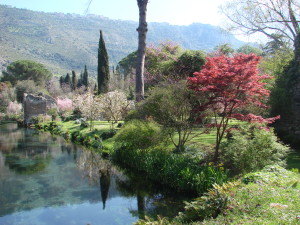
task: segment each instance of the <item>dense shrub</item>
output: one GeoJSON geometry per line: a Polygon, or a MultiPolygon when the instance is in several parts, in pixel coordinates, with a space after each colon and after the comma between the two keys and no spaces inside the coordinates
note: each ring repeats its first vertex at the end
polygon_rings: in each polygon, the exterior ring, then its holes
{"type": "Polygon", "coordinates": [[[178,220],[184,222],[201,221],[207,218],[216,218],[227,206],[229,199],[229,194],[231,189],[235,187],[240,185],[240,182],[229,182],[222,185],[214,185],[212,189],[211,189],[204,195],[190,202],[186,202],[185,210],[183,213],[179,213],[178,220]]]}
{"type": "Polygon", "coordinates": [[[269,131],[264,129],[260,129],[254,126],[244,126],[232,132],[232,136],[224,142],[221,147],[222,148],[221,159],[224,163],[226,168],[229,168],[233,174],[249,172],[255,171],[261,169],[267,165],[276,164],[283,165],[285,161],[282,161],[288,153],[289,148],[279,142],[276,136],[272,130],[269,131]]]}
{"type": "Polygon", "coordinates": [[[80,128],[85,128],[89,127],[89,123],[85,120],[79,120],[81,121],[80,126],[80,128]]]}
{"type": "Polygon", "coordinates": [[[103,131],[100,136],[102,140],[105,140],[111,138],[116,135],[116,130],[106,130],[108,131],[103,131]]]}
{"type": "MultiPolygon", "coordinates": [[[[200,124],[200,121],[196,121],[197,116],[201,116],[193,110],[195,102],[201,103],[201,97],[193,94],[193,91],[188,88],[186,82],[182,81],[183,82],[164,83],[155,87],[149,92],[150,96],[137,106],[137,112],[130,115],[133,116],[136,114],[136,116],[145,117],[150,117],[156,122],[165,128],[165,132],[167,132],[171,139],[177,152],[183,152],[185,148],[186,143],[191,140],[195,136],[191,134],[197,123],[198,127],[205,124],[200,124]]],[[[199,131],[199,136],[201,133],[199,131]]]]}
{"type": "Polygon", "coordinates": [[[116,146],[116,148],[124,147],[134,149],[144,149],[158,145],[166,142],[167,138],[166,134],[163,131],[160,126],[153,122],[148,122],[137,120],[132,120],[124,125],[124,126],[117,134],[115,138],[116,146]]]}
{"type": "Polygon", "coordinates": [[[174,154],[160,148],[146,149],[132,149],[123,147],[116,150],[113,155],[113,160],[123,167],[130,168],[138,172],[145,173],[148,178],[153,181],[174,189],[174,191],[181,192],[185,192],[194,195],[201,194],[208,190],[215,183],[219,184],[226,181],[227,177],[222,168],[218,168],[211,166],[201,166],[196,162],[187,158],[180,154],[174,154]]]}

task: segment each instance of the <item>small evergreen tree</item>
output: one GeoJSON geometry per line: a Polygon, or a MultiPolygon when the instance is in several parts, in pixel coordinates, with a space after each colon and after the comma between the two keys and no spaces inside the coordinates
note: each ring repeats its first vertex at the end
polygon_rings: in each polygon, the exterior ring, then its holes
{"type": "Polygon", "coordinates": [[[64,83],[68,85],[71,85],[71,78],[69,73],[68,72],[64,80],[64,83]]]}
{"type": "Polygon", "coordinates": [[[76,74],[74,70],[72,72],[72,90],[75,90],[77,87],[77,82],[78,84],[76,74]]]}
{"type": "Polygon", "coordinates": [[[60,86],[61,88],[64,82],[64,79],[62,75],[59,80],[60,86]]]}
{"type": "Polygon", "coordinates": [[[103,93],[107,93],[109,88],[109,81],[110,77],[109,70],[109,61],[107,52],[105,44],[103,37],[102,31],[100,29],[100,36],[98,54],[98,94],[103,93]]]}
{"type": "Polygon", "coordinates": [[[88,86],[88,82],[89,84],[88,79],[88,74],[87,67],[85,64],[84,74],[83,72],[82,79],[82,85],[86,86],[87,88],[88,86]]]}
{"type": "Polygon", "coordinates": [[[79,88],[83,86],[83,74],[81,71],[80,76],[77,82],[77,87],[79,88]]]}

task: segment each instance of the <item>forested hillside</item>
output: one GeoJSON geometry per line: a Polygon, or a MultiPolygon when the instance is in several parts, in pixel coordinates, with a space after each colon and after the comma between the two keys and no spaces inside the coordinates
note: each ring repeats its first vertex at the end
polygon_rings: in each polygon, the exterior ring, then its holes
{"type": "MultiPolygon", "coordinates": [[[[50,70],[56,74],[64,73],[72,69],[81,71],[86,63],[92,74],[95,73],[97,62],[97,52],[99,36],[99,29],[103,30],[111,62],[115,64],[129,53],[137,49],[137,23],[130,21],[112,20],[104,17],[92,15],[83,16],[71,14],[37,12],[0,5],[0,66],[2,70],[10,62],[19,59],[29,59],[41,62],[47,66],[50,70]]],[[[179,44],[187,49],[212,50],[217,44],[230,43],[236,48],[244,43],[217,27],[204,24],[194,24],[187,26],[176,26],[165,23],[149,23],[149,30],[148,43],[152,43],[156,44],[163,41],[170,40],[179,44]]]]}

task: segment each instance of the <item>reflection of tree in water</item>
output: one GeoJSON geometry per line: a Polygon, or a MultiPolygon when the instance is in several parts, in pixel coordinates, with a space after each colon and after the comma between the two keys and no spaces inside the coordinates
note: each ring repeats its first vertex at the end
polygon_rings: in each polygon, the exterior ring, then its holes
{"type": "Polygon", "coordinates": [[[77,155],[79,151],[77,145],[71,143],[70,145],[66,145],[66,143],[63,145],[61,145],[61,151],[63,152],[67,152],[68,155],[73,155],[73,158],[75,162],[77,159],[77,155]]]}
{"type": "MultiPolygon", "coordinates": [[[[34,130],[18,129],[17,124],[12,123],[12,124],[1,125],[0,140],[0,148],[3,153],[5,163],[9,168],[17,173],[22,174],[31,174],[40,171],[44,170],[46,166],[49,162],[51,158],[50,153],[50,149],[45,143],[35,142],[33,140],[37,139],[34,130]]],[[[49,140],[49,135],[44,135],[47,136],[47,140],[49,140]]],[[[43,136],[42,134],[38,136],[43,136]]]]}
{"type": "Polygon", "coordinates": [[[102,158],[99,154],[92,151],[82,151],[77,161],[77,165],[83,172],[84,176],[88,178],[89,182],[93,183],[91,184],[96,184],[100,186],[101,196],[103,204],[103,209],[105,209],[107,199],[108,199],[110,187],[111,187],[111,178],[117,176],[122,176],[122,174],[112,165],[110,161],[107,160],[102,158]]]}
{"type": "Polygon", "coordinates": [[[145,176],[138,174],[126,172],[126,176],[109,161],[102,158],[98,153],[91,151],[82,151],[77,161],[77,165],[82,171],[84,176],[88,178],[89,182],[100,186],[102,202],[103,202],[103,209],[105,209],[107,199],[115,192],[115,185],[118,192],[122,194],[122,196],[129,197],[136,197],[137,201],[137,210],[130,209],[130,213],[134,216],[141,218],[145,218],[145,215],[155,217],[159,214],[165,216],[173,216],[177,215],[178,211],[183,209],[183,205],[181,200],[177,201],[178,196],[173,196],[161,194],[163,190],[158,186],[144,178],[145,176]]]}
{"type": "Polygon", "coordinates": [[[1,178],[7,176],[5,175],[9,173],[9,168],[8,170],[5,166],[5,159],[4,155],[0,152],[0,181],[1,179],[1,178]]]}
{"type": "Polygon", "coordinates": [[[146,196],[148,196],[151,191],[149,190],[149,186],[151,190],[151,187],[145,181],[132,174],[125,174],[129,176],[128,177],[124,179],[117,179],[117,186],[120,192],[124,195],[128,197],[136,196],[137,200],[137,210],[130,210],[131,214],[135,216],[137,216],[141,219],[145,219],[146,201],[145,203],[146,196]]]}
{"type": "Polygon", "coordinates": [[[24,139],[24,132],[21,131],[18,127],[16,123],[7,123],[9,124],[2,125],[0,124],[1,125],[0,140],[0,148],[2,152],[9,152],[14,148],[16,148],[18,144],[21,139],[24,139]]]}
{"type": "Polygon", "coordinates": [[[184,206],[183,202],[180,200],[187,200],[185,199],[178,199],[177,195],[172,196],[169,192],[172,190],[167,190],[163,189],[154,183],[146,179],[145,176],[139,174],[131,173],[127,170],[126,173],[127,179],[117,179],[117,186],[120,192],[127,197],[131,197],[135,196],[137,200],[137,210],[130,210],[131,214],[140,218],[141,219],[145,218],[145,215],[155,218],[159,215],[170,217],[173,217],[177,215],[178,211],[182,211],[184,206]]]}
{"type": "Polygon", "coordinates": [[[40,156],[28,157],[21,154],[17,155],[16,155],[8,154],[10,155],[6,155],[6,157],[5,164],[9,166],[10,169],[20,174],[31,174],[44,170],[51,159],[52,158],[48,155],[45,157],[40,156]]]}
{"type": "Polygon", "coordinates": [[[100,170],[100,186],[101,194],[103,205],[103,209],[105,209],[106,199],[107,201],[109,191],[110,183],[111,172],[109,168],[105,169],[107,170],[100,170]]]}

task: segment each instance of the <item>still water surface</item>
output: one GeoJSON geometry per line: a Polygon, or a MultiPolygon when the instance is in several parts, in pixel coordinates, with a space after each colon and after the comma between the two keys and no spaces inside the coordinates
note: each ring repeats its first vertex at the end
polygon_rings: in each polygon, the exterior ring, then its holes
{"type": "Polygon", "coordinates": [[[171,196],[163,193],[152,184],[137,176],[127,176],[115,166],[108,161],[103,159],[97,154],[70,143],[65,142],[62,138],[53,136],[47,133],[42,133],[29,129],[19,129],[16,124],[0,124],[0,225],[7,225],[106,225],[131,224],[146,215],[151,216],[161,215],[166,216],[175,216],[182,208],[182,202],[175,196],[171,196]]]}

